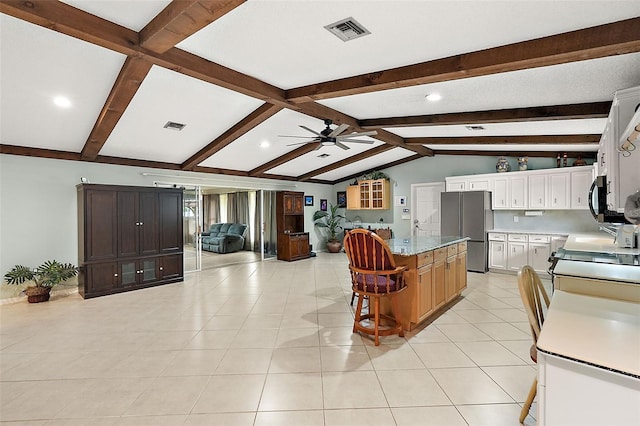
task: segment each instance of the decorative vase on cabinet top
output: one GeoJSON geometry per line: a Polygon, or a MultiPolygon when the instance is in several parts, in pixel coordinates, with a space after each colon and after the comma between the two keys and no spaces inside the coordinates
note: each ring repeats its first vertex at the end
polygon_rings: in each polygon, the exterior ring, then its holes
{"type": "Polygon", "coordinates": [[[500,156],[496,165],[496,171],[499,172],[507,172],[511,170],[511,169],[510,165],[505,156],[500,156]]]}

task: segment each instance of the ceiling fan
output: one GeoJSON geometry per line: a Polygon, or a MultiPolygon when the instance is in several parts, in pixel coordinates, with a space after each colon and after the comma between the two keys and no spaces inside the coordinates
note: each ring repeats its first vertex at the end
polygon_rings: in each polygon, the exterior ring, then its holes
{"type": "Polygon", "coordinates": [[[371,136],[378,133],[375,131],[370,131],[355,133],[341,134],[349,128],[349,124],[342,124],[334,129],[330,128],[333,123],[331,119],[325,119],[324,122],[327,127],[320,132],[315,131],[303,125],[298,126],[314,134],[316,136],[294,136],[282,135],[279,137],[304,138],[311,138],[311,140],[287,145],[289,146],[312,143],[319,143],[315,151],[325,146],[337,146],[345,150],[350,149],[345,143],[353,143],[372,144],[375,142],[366,140],[354,139],[361,136],[371,136]]]}

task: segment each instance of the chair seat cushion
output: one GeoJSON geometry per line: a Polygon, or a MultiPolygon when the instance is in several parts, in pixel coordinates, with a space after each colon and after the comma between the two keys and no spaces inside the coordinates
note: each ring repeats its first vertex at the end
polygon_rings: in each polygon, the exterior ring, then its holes
{"type": "Polygon", "coordinates": [[[386,293],[401,290],[397,284],[394,276],[363,274],[357,273],[355,277],[357,288],[358,291],[362,291],[370,293],[386,293]],[[387,289],[387,285],[389,285],[389,289],[387,289]],[[375,290],[377,285],[377,291],[375,290]]]}

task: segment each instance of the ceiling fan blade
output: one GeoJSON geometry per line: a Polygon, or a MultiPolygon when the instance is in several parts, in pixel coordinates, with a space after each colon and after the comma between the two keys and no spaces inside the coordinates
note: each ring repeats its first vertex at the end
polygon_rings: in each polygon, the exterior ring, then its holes
{"type": "Polygon", "coordinates": [[[338,141],[348,143],[355,143],[368,144],[372,144],[375,142],[373,141],[362,140],[356,139],[351,139],[339,138],[338,141]]]}
{"type": "Polygon", "coordinates": [[[351,149],[349,147],[345,145],[338,141],[336,141],[336,146],[337,146],[343,149],[344,150],[346,150],[351,149]]]}
{"type": "Polygon", "coordinates": [[[316,132],[316,131],[309,128],[303,125],[300,125],[298,126],[318,136],[322,137],[324,136],[320,133],[316,132]]]}
{"type": "Polygon", "coordinates": [[[290,144],[285,145],[287,146],[292,146],[306,144],[317,142],[319,141],[317,140],[313,140],[311,141],[301,142],[290,144]]]}
{"type": "Polygon", "coordinates": [[[303,136],[285,135],[278,135],[278,137],[285,138],[289,138],[308,139],[315,139],[318,137],[314,136],[303,136]]]}
{"type": "Polygon", "coordinates": [[[343,123],[333,130],[329,135],[329,137],[335,137],[339,135],[347,129],[349,128],[349,125],[344,123],[343,123]]]}
{"type": "Polygon", "coordinates": [[[369,136],[376,135],[377,133],[377,131],[365,131],[367,132],[362,132],[347,134],[340,136],[343,137],[350,137],[369,136]]]}

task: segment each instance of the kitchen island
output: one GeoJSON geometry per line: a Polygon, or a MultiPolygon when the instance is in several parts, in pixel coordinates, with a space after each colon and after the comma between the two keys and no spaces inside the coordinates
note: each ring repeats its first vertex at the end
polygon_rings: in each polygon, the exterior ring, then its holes
{"type": "MultiPolygon", "coordinates": [[[[406,239],[398,238],[386,240],[393,254],[397,266],[408,266],[405,276],[407,288],[398,295],[400,307],[399,316],[404,330],[410,330],[437,314],[452,301],[458,298],[467,285],[466,250],[468,238],[456,236],[444,236],[440,237],[414,237],[406,239]]],[[[383,310],[388,311],[390,306],[383,304],[383,310]]]]}

